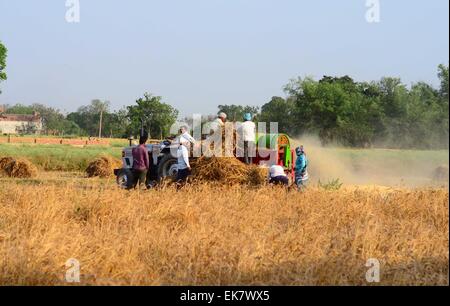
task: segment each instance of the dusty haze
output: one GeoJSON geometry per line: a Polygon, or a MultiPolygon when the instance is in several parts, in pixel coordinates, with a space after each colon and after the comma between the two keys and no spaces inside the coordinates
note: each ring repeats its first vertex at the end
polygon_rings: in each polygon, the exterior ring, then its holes
{"type": "Polygon", "coordinates": [[[311,178],[311,184],[316,184],[320,179],[323,183],[339,178],[342,183],[351,184],[418,187],[429,186],[448,186],[448,171],[449,163],[448,158],[449,154],[448,150],[434,151],[377,149],[349,149],[337,147],[323,147],[317,137],[310,136],[296,138],[293,142],[295,146],[304,144],[309,161],[309,170],[311,178]]]}

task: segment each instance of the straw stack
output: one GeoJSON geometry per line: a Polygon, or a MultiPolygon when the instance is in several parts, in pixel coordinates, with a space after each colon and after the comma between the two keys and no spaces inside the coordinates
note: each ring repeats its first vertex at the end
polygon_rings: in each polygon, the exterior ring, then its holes
{"type": "Polygon", "coordinates": [[[38,172],[36,167],[29,161],[25,159],[21,158],[19,159],[15,159],[11,157],[4,157],[0,159],[0,175],[5,175],[14,178],[31,178],[36,177],[38,172]]]}
{"type": "Polygon", "coordinates": [[[87,168],[86,171],[88,177],[99,177],[104,178],[113,176],[114,172],[113,174],[114,169],[121,168],[122,166],[122,162],[118,159],[116,159],[110,156],[102,156],[98,158],[97,158],[90,163],[87,168]]]}

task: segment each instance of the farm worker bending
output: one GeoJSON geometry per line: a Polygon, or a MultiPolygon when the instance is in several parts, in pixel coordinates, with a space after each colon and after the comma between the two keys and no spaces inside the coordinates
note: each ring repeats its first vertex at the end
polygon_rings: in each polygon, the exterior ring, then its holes
{"type": "Polygon", "coordinates": [[[177,179],[176,179],[178,183],[181,183],[186,181],[191,172],[191,169],[189,161],[189,149],[188,151],[189,142],[182,138],[177,151],[178,165],[177,179]]]}
{"type": "Polygon", "coordinates": [[[256,130],[256,126],[254,122],[252,120],[252,116],[249,112],[244,115],[244,122],[243,122],[241,127],[240,136],[243,137],[244,145],[244,162],[247,164],[251,164],[253,159],[254,156],[255,158],[255,148],[256,130]]]}
{"type": "Polygon", "coordinates": [[[135,179],[134,184],[134,188],[139,182],[139,186],[145,185],[146,181],[147,173],[149,169],[149,155],[148,150],[146,146],[146,143],[148,139],[148,135],[144,134],[144,135],[140,137],[139,145],[132,149],[133,163],[132,171],[135,179]]]}
{"type": "Polygon", "coordinates": [[[307,180],[308,182],[309,177],[307,169],[308,165],[308,161],[303,146],[301,146],[296,149],[297,160],[296,158],[295,173],[295,179],[296,183],[299,188],[307,186],[306,185],[307,180]]]}
{"type": "Polygon", "coordinates": [[[269,174],[269,182],[270,184],[279,185],[283,185],[288,186],[289,184],[289,180],[285,172],[283,167],[279,165],[274,165],[270,167],[269,174]]]}

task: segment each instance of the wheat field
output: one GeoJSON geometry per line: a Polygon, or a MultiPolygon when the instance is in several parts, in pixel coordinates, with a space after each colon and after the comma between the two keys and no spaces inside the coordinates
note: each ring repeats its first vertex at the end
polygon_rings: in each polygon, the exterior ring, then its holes
{"type": "Polygon", "coordinates": [[[380,285],[448,285],[449,237],[448,188],[422,189],[407,189],[358,187],[346,188],[339,191],[328,191],[313,187],[304,192],[288,191],[284,189],[265,187],[261,188],[197,186],[178,191],[171,188],[149,191],[124,191],[93,180],[88,186],[74,183],[60,184],[35,184],[9,180],[3,182],[0,191],[0,285],[65,285],[66,260],[76,258],[81,264],[81,285],[368,285],[365,276],[368,269],[365,265],[369,258],[378,259],[381,265],[380,285]]]}

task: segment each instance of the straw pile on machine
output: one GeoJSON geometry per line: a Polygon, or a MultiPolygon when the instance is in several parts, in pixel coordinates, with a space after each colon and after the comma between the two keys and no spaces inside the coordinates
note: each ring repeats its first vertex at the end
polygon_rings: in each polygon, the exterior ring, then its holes
{"type": "MultiPolygon", "coordinates": [[[[255,165],[247,165],[234,157],[215,157],[214,147],[211,145],[205,154],[213,157],[201,157],[191,162],[192,172],[191,182],[196,183],[219,183],[225,185],[243,185],[258,186],[263,185],[267,182],[268,170],[267,168],[262,168],[255,165]]],[[[227,126],[222,132],[222,137],[221,152],[234,154],[237,149],[237,135],[236,131],[232,129],[227,131],[227,126]],[[231,139],[227,143],[226,133],[232,133],[231,139]]]]}
{"type": "Polygon", "coordinates": [[[36,167],[29,161],[25,159],[21,158],[19,159],[15,159],[11,157],[4,157],[0,159],[0,175],[5,175],[9,177],[16,178],[32,178],[37,176],[38,171],[36,167]]]}
{"type": "Polygon", "coordinates": [[[114,175],[114,169],[123,167],[122,166],[122,162],[118,159],[114,158],[110,156],[102,156],[98,158],[97,158],[91,162],[89,164],[86,170],[86,173],[88,177],[99,177],[103,178],[110,177],[114,175]]]}
{"type": "Polygon", "coordinates": [[[209,157],[211,158],[202,157],[195,160],[193,160],[191,164],[192,168],[192,182],[197,183],[219,183],[227,185],[248,185],[257,186],[262,185],[266,182],[268,173],[266,168],[261,168],[254,165],[247,165],[233,157],[209,157]]]}

